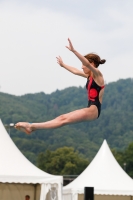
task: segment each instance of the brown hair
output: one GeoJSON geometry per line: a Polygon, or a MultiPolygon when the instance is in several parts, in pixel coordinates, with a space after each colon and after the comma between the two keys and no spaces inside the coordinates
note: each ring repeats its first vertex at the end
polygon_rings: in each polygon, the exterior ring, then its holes
{"type": "Polygon", "coordinates": [[[104,59],[100,60],[102,59],[96,54],[94,53],[91,53],[87,54],[84,56],[91,64],[93,61],[96,67],[96,68],[100,65],[98,64],[103,64],[107,61],[104,59]]]}
{"type": "Polygon", "coordinates": [[[25,198],[29,198],[30,200],[30,196],[28,195],[26,195],[25,198]]]}

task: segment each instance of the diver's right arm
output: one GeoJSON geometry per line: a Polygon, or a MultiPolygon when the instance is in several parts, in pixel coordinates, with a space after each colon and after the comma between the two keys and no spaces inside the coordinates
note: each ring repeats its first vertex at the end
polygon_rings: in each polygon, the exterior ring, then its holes
{"type": "Polygon", "coordinates": [[[69,66],[62,62],[64,61],[62,59],[59,55],[59,57],[55,57],[57,58],[57,62],[60,66],[64,68],[70,72],[76,75],[77,75],[87,78],[87,75],[83,72],[82,71],[77,69],[77,68],[70,66],[69,66]]]}

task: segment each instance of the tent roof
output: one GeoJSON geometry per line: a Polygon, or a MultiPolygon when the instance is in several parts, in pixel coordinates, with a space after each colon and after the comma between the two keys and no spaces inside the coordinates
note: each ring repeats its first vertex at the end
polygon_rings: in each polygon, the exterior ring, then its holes
{"type": "Polygon", "coordinates": [[[94,187],[94,192],[95,194],[124,195],[133,195],[133,181],[121,167],[116,160],[113,155],[105,139],[100,149],[92,161],[86,169],[72,182],[63,188],[63,193],[83,193],[84,191],[84,187],[94,187]]]}
{"type": "Polygon", "coordinates": [[[19,183],[58,183],[56,182],[61,183],[63,182],[63,177],[61,176],[55,176],[47,173],[41,170],[31,163],[20,151],[16,146],[10,137],[2,123],[1,119],[0,121],[0,182],[6,183],[4,182],[12,183],[10,182],[19,183]]]}

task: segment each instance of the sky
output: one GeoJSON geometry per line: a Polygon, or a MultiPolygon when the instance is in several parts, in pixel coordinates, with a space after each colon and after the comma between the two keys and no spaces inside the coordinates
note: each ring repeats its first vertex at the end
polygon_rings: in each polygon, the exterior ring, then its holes
{"type": "Polygon", "coordinates": [[[12,94],[17,96],[32,93],[45,92],[43,93],[49,94],[57,90],[61,90],[70,86],[83,87],[85,86],[86,80],[82,77],[76,76],[62,68],[57,63],[56,56],[60,55],[65,63],[76,68],[81,69],[82,64],[74,54],[68,50],[65,46],[68,45],[68,37],[70,38],[75,49],[83,55],[92,52],[94,52],[100,55],[101,59],[106,59],[106,63],[104,65],[100,65],[99,69],[102,73],[107,84],[116,81],[120,79],[133,78],[133,11],[132,13],[133,4],[133,0],[114,0],[110,1],[104,0],[50,0],[14,0],[10,1],[4,0],[0,0],[0,92],[12,94]]]}

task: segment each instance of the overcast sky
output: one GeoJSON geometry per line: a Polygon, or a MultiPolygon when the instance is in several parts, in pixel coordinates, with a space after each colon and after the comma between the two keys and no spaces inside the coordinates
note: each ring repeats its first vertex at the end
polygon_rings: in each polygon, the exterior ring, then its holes
{"type": "Polygon", "coordinates": [[[56,61],[56,56],[60,55],[65,63],[81,69],[81,64],[74,54],[64,47],[68,44],[67,37],[71,39],[75,49],[83,55],[90,52],[95,52],[99,54],[102,59],[106,59],[108,61],[99,68],[104,75],[106,83],[116,81],[121,78],[125,79],[133,76],[133,0],[114,0],[110,1],[104,0],[46,0],[20,0],[14,1],[0,0],[0,82],[0,91],[3,92],[16,95],[21,95],[29,93],[35,93],[40,92],[51,93],[58,89],[60,90],[72,86],[84,86],[86,82],[85,78],[75,76],[58,65],[56,61]]]}

